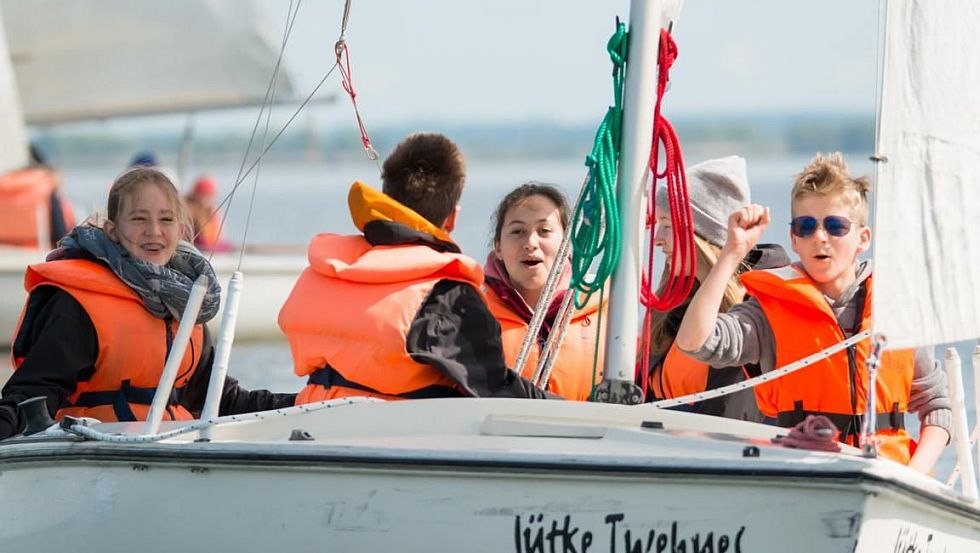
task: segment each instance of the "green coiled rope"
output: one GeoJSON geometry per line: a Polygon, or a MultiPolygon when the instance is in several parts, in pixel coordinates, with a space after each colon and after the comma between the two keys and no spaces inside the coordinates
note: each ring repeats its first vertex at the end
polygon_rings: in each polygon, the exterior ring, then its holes
{"type": "Polygon", "coordinates": [[[573,247],[571,288],[577,292],[575,306],[580,309],[587,305],[592,295],[601,289],[617,264],[621,249],[621,224],[616,197],[617,167],[619,163],[622,131],[625,67],[629,37],[624,23],[617,21],[616,30],[607,43],[607,49],[613,64],[614,105],[609,107],[596,133],[592,152],[587,156],[585,164],[588,168],[588,177],[575,207],[572,225],[572,243],[573,247]],[[588,271],[595,264],[595,273],[590,276],[588,271]]]}

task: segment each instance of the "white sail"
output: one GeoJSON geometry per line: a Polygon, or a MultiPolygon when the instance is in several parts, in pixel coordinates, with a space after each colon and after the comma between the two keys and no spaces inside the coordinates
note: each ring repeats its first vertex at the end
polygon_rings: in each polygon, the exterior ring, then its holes
{"type": "MultiPolygon", "coordinates": [[[[98,0],[32,0],[28,2],[0,0],[3,16],[0,20],[0,174],[27,164],[27,137],[23,124],[49,124],[123,116],[258,104],[263,100],[278,57],[280,39],[275,37],[278,31],[262,26],[269,23],[253,2],[226,0],[98,0]]],[[[245,296],[238,319],[238,338],[265,338],[281,336],[274,317],[306,262],[305,255],[271,251],[265,255],[249,255],[243,263],[253,285],[264,293],[245,296]]],[[[24,267],[43,258],[39,251],[6,248],[0,251],[0,346],[8,344],[26,299],[23,284],[24,267]]],[[[212,260],[223,282],[240,265],[237,253],[218,253],[212,260]]],[[[277,99],[293,96],[288,76],[281,71],[277,86],[277,99]]]]}
{"type": "Polygon", "coordinates": [[[6,45],[2,8],[0,11],[0,174],[25,165],[27,161],[27,140],[24,125],[20,115],[20,105],[13,72],[9,63],[9,57],[6,45]]]}
{"type": "Polygon", "coordinates": [[[980,336],[980,295],[975,291],[980,281],[980,244],[975,227],[980,220],[980,101],[976,98],[980,90],[980,34],[980,4],[972,0],[900,0],[889,2],[887,11],[878,153],[888,160],[879,164],[876,193],[875,276],[873,303],[874,330],[887,337],[889,349],[974,339],[980,336]]]}
{"type": "MultiPolygon", "coordinates": [[[[9,47],[23,105],[23,113],[26,124],[50,124],[70,121],[259,104],[263,101],[278,55],[280,42],[274,29],[266,29],[257,6],[250,2],[223,1],[119,0],[80,1],[36,0],[25,2],[3,0],[9,47]]],[[[285,75],[280,76],[277,97],[292,95],[291,86],[285,75]]]]}

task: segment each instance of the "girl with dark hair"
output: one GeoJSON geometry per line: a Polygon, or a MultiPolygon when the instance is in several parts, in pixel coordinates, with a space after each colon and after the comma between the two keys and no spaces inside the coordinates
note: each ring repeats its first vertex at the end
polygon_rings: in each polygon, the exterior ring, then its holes
{"type": "MultiPolygon", "coordinates": [[[[561,264],[561,275],[557,291],[548,306],[544,321],[522,371],[522,376],[529,377],[536,371],[540,351],[555,327],[557,313],[569,287],[571,268],[568,259],[557,259],[557,253],[569,224],[569,207],[564,195],[553,185],[531,182],[520,186],[508,194],[499,204],[494,217],[493,250],[485,261],[486,292],[491,310],[501,325],[504,350],[508,366],[515,363],[550,271],[556,262],[561,264]]],[[[567,399],[588,400],[594,385],[602,379],[603,339],[596,332],[600,308],[599,296],[595,295],[587,305],[573,314],[545,388],[567,399]]]]}

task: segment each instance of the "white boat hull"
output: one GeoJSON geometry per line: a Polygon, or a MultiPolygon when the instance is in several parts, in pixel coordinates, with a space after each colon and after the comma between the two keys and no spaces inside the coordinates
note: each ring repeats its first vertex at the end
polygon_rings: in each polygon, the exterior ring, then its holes
{"type": "Polygon", "coordinates": [[[0,542],[14,550],[42,547],[54,550],[80,544],[99,551],[157,551],[192,550],[215,546],[221,551],[528,551],[718,552],[791,551],[795,553],[927,551],[972,552],[980,551],[980,506],[892,462],[862,459],[851,454],[810,453],[767,446],[763,437],[777,429],[693,415],[605,405],[507,400],[428,400],[393,404],[372,403],[221,426],[212,443],[194,443],[195,433],[153,444],[27,440],[0,443],[0,504],[16,505],[0,530],[0,542]],[[284,438],[300,427],[316,439],[290,442],[284,438]],[[643,420],[663,422],[664,429],[642,429],[643,420]],[[693,430],[704,427],[720,432],[709,436],[693,430]]]}
{"type": "Polygon", "coordinates": [[[36,249],[0,246],[0,345],[9,345],[12,341],[12,335],[19,321],[27,296],[24,287],[24,276],[27,265],[42,262],[44,258],[44,252],[36,249]]]}
{"type": "MultiPolygon", "coordinates": [[[[305,253],[259,254],[247,253],[242,261],[242,270],[244,277],[244,287],[240,300],[236,323],[235,340],[252,341],[284,338],[278,326],[278,315],[301,272],[308,266],[307,257],[305,253]]],[[[238,252],[215,254],[212,258],[212,264],[222,286],[222,306],[226,296],[227,286],[233,272],[238,269],[238,252]]],[[[209,324],[216,333],[221,321],[222,312],[209,324]]]]}
{"type": "MultiPolygon", "coordinates": [[[[236,340],[255,340],[278,339],[282,336],[277,323],[278,314],[301,271],[308,265],[305,254],[295,253],[267,254],[247,254],[242,263],[242,269],[245,275],[245,289],[240,302],[236,328],[236,340]]],[[[44,253],[33,249],[0,247],[0,345],[9,345],[23,309],[27,297],[24,287],[24,273],[27,265],[43,261],[44,253]]],[[[224,290],[231,275],[238,267],[238,252],[214,254],[212,263],[224,290]]],[[[220,313],[211,323],[212,330],[217,330],[221,317],[220,313]]]]}

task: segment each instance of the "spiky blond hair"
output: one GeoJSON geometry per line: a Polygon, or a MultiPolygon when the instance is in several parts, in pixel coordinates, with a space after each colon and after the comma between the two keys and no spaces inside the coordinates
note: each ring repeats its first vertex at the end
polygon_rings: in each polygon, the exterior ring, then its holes
{"type": "Polygon", "coordinates": [[[869,180],[865,177],[852,178],[841,153],[835,152],[824,156],[821,152],[817,154],[796,178],[793,185],[791,196],[794,214],[797,201],[805,197],[813,195],[819,196],[840,195],[851,205],[853,220],[863,226],[867,224],[868,214],[868,194],[871,188],[869,180]]]}

